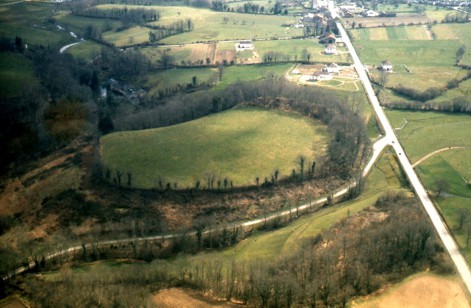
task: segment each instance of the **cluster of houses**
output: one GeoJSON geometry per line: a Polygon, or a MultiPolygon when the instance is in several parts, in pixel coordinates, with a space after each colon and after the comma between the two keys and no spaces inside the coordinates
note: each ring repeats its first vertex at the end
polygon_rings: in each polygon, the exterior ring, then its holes
{"type": "Polygon", "coordinates": [[[396,17],[397,13],[393,12],[377,11],[360,7],[359,7],[354,3],[348,3],[339,6],[340,11],[339,15],[342,17],[347,18],[351,18],[356,16],[371,17],[396,17]]]}

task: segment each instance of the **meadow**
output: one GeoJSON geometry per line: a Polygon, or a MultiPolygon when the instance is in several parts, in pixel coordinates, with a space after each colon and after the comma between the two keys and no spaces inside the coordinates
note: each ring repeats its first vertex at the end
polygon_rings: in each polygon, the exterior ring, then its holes
{"type": "Polygon", "coordinates": [[[285,74],[293,65],[292,63],[272,63],[268,64],[263,64],[240,66],[231,66],[225,67],[222,74],[222,78],[213,89],[218,90],[226,87],[229,85],[239,81],[253,81],[265,78],[272,76],[281,76],[285,74]]]}
{"type": "Polygon", "coordinates": [[[154,188],[160,177],[165,183],[177,183],[180,188],[193,187],[199,178],[205,185],[205,175],[212,174],[222,181],[225,177],[236,186],[254,185],[256,176],[262,179],[271,175],[275,169],[279,169],[281,178],[290,175],[293,168],[297,169],[296,158],[300,155],[305,155],[311,161],[324,155],[328,136],[325,126],[295,114],[250,108],[240,108],[208,116],[197,120],[168,127],[140,131],[118,132],[104,136],[101,141],[104,164],[110,169],[133,173],[133,187],[154,188]]]}
{"type": "Polygon", "coordinates": [[[319,44],[317,39],[296,39],[292,40],[278,40],[258,41],[254,43],[255,49],[262,58],[265,53],[276,51],[290,56],[291,60],[303,60],[303,50],[305,50],[311,54],[310,62],[326,62],[349,63],[351,62],[348,56],[347,49],[344,47],[337,47],[339,54],[335,55],[328,55],[324,54],[325,45],[319,44]]]}
{"type": "MultiPolygon", "coordinates": [[[[428,35],[424,26],[407,26],[405,27],[396,27],[361,29],[351,31],[354,38],[354,43],[363,63],[371,67],[370,74],[374,80],[380,80],[380,72],[375,68],[384,60],[390,60],[393,64],[393,73],[387,74],[386,86],[391,88],[399,86],[412,87],[418,91],[424,91],[432,87],[445,88],[450,80],[463,78],[468,72],[456,66],[456,53],[462,44],[457,40],[434,40],[426,39],[428,35]]],[[[385,91],[381,94],[383,102],[403,102],[405,99],[389,91],[385,91]]]]}
{"type": "Polygon", "coordinates": [[[90,60],[92,59],[99,54],[102,50],[103,49],[107,49],[108,47],[93,41],[87,40],[88,41],[84,41],[79,44],[69,47],[66,51],[67,53],[72,55],[77,58],[79,58],[85,60],[90,60]]]}
{"type": "Polygon", "coordinates": [[[175,87],[179,85],[184,86],[193,82],[193,77],[196,77],[197,86],[203,83],[212,83],[217,78],[218,74],[217,69],[204,67],[202,68],[183,68],[150,72],[146,77],[143,83],[143,86],[148,89],[149,95],[158,95],[159,91],[175,87]]]}
{"type": "MultiPolygon", "coordinates": [[[[158,25],[169,25],[176,21],[191,19],[194,24],[194,29],[190,32],[183,33],[165,38],[161,42],[165,44],[183,44],[201,42],[228,40],[257,39],[259,38],[264,39],[270,38],[299,36],[303,34],[303,30],[281,26],[284,24],[295,23],[295,18],[291,16],[260,15],[235,13],[217,12],[206,9],[202,9],[180,6],[176,7],[170,6],[146,6],[146,8],[155,9],[161,12],[161,19],[151,24],[158,25]]],[[[136,42],[141,41],[149,31],[138,27],[133,27],[120,34],[104,33],[104,37],[111,43],[121,45],[126,45],[125,42],[129,41],[129,37],[134,37],[136,42]]],[[[101,5],[97,7],[104,9],[121,6],[115,5],[101,5]]]]}
{"type": "Polygon", "coordinates": [[[466,233],[464,229],[459,229],[458,220],[458,214],[461,208],[471,205],[471,186],[465,183],[471,179],[471,140],[469,136],[469,129],[471,125],[471,119],[468,115],[450,114],[430,112],[419,112],[387,111],[387,115],[394,127],[401,127],[408,120],[403,129],[398,130],[399,138],[412,163],[434,151],[450,147],[467,147],[460,149],[450,149],[432,156],[416,166],[416,171],[427,189],[434,198],[439,209],[456,238],[468,261],[471,261],[471,248],[466,247],[466,233]],[[449,185],[449,189],[440,197],[436,197],[436,183],[437,179],[444,179],[449,185]]]}
{"type": "Polygon", "coordinates": [[[21,37],[26,44],[33,44],[54,47],[59,47],[73,41],[72,37],[65,31],[62,31],[52,24],[45,23],[53,8],[52,4],[42,3],[31,3],[25,2],[12,5],[0,7],[0,36],[6,37],[13,39],[17,36],[21,37]]]}

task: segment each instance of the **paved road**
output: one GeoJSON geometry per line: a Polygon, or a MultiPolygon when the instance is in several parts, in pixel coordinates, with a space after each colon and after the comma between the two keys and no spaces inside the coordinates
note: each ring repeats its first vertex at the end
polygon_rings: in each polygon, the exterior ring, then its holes
{"type": "MultiPolygon", "coordinates": [[[[471,273],[467,263],[459,251],[458,247],[426,191],[419,179],[405,153],[396,136],[392,127],[378,101],[364,67],[361,62],[345,30],[341,24],[337,22],[337,26],[344,41],[349,50],[354,63],[355,68],[363,84],[371,103],[378,118],[384,129],[386,136],[383,142],[390,142],[397,154],[404,171],[432,222],[444,245],[451,257],[468,290],[471,295],[471,273]]],[[[331,12],[333,12],[333,4],[330,5],[331,12]]],[[[336,16],[335,12],[331,15],[336,16]]]]}

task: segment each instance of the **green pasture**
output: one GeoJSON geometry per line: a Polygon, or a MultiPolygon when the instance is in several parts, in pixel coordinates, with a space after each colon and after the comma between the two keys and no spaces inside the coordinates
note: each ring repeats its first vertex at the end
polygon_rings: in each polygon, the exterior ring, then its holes
{"type": "Polygon", "coordinates": [[[174,58],[174,62],[177,64],[181,63],[181,61],[188,61],[191,57],[193,45],[187,45],[183,46],[177,46],[167,47],[169,46],[149,47],[141,48],[140,51],[150,59],[152,63],[156,63],[160,60],[162,55],[165,54],[172,56],[174,58]]]}
{"type": "Polygon", "coordinates": [[[204,175],[213,174],[222,180],[226,178],[233,181],[234,186],[253,185],[256,177],[264,178],[272,174],[275,169],[279,169],[282,177],[290,176],[292,168],[297,168],[296,159],[299,155],[304,155],[311,160],[323,156],[328,136],[326,126],[295,114],[251,108],[238,108],[174,126],[140,131],[119,132],[104,136],[101,141],[104,164],[113,171],[120,170],[133,173],[133,187],[150,188],[155,187],[159,178],[168,183],[178,182],[179,188],[192,187],[199,178],[205,186],[204,175]]]}
{"type": "Polygon", "coordinates": [[[108,47],[93,41],[87,40],[88,41],[84,41],[79,44],[70,47],[65,51],[68,53],[72,55],[77,58],[80,58],[86,60],[91,60],[92,58],[100,53],[102,49],[107,49],[108,47]]]}
{"type": "MultiPolygon", "coordinates": [[[[395,87],[399,85],[402,85],[406,87],[412,87],[417,90],[422,91],[432,87],[446,87],[448,82],[453,79],[460,79],[465,76],[467,72],[455,66],[444,67],[424,66],[426,67],[411,65],[407,65],[408,71],[406,69],[404,65],[395,64],[393,68],[394,72],[388,74],[386,84],[387,87],[395,87]]],[[[374,69],[369,72],[373,79],[378,80],[381,73],[378,69],[374,69]]]]}
{"type": "Polygon", "coordinates": [[[421,25],[418,26],[399,26],[391,27],[363,28],[359,29],[359,28],[351,30],[352,35],[355,40],[364,41],[386,41],[390,40],[394,41],[401,40],[432,40],[428,35],[425,27],[421,25]]]}
{"type": "Polygon", "coordinates": [[[422,157],[439,149],[456,146],[469,147],[465,149],[451,149],[434,155],[425,160],[415,168],[422,181],[437,205],[447,224],[452,231],[466,259],[471,262],[471,247],[466,247],[467,232],[465,228],[459,229],[458,219],[460,210],[464,208],[471,209],[471,186],[465,183],[471,180],[471,140],[470,136],[471,120],[470,115],[451,114],[428,112],[387,111],[387,115],[394,127],[401,127],[406,118],[408,122],[403,129],[397,131],[401,142],[413,164],[422,157]],[[440,198],[436,196],[436,179],[443,179],[448,182],[449,187],[440,198]]]}
{"type": "Polygon", "coordinates": [[[6,37],[12,39],[18,36],[22,38],[24,43],[40,45],[52,47],[57,47],[64,45],[73,41],[72,37],[66,32],[60,30],[53,25],[47,22],[47,18],[54,7],[50,4],[31,2],[25,2],[12,5],[0,7],[0,36],[6,37]]]}
{"type": "Polygon", "coordinates": [[[466,248],[466,240],[467,236],[466,225],[461,230],[459,227],[459,211],[464,208],[471,210],[471,185],[467,185],[465,181],[471,181],[471,148],[466,149],[456,149],[443,152],[431,157],[420,164],[416,169],[425,186],[434,197],[434,199],[440,211],[454,235],[468,262],[471,261],[471,247],[466,248]],[[435,179],[445,179],[450,185],[449,189],[440,197],[436,197],[435,179]]]}
{"type": "Polygon", "coordinates": [[[6,52],[0,52],[0,97],[10,97],[18,95],[27,87],[35,86],[38,85],[38,80],[34,77],[32,61],[23,56],[22,54],[6,52]]]}
{"type": "MultiPolygon", "coordinates": [[[[161,19],[153,24],[158,25],[168,25],[181,20],[191,19],[194,23],[194,27],[193,31],[171,36],[164,39],[160,42],[167,44],[180,44],[207,41],[233,40],[301,36],[304,30],[300,29],[282,27],[281,25],[295,22],[295,18],[291,16],[257,15],[253,14],[248,14],[217,12],[205,9],[177,6],[146,6],[146,8],[153,8],[161,12],[161,19]]],[[[117,7],[117,5],[100,5],[99,8],[117,7]]],[[[120,39],[114,38],[113,41],[129,39],[125,34],[122,35],[126,37],[120,39]]]]}
{"type": "Polygon", "coordinates": [[[405,64],[406,66],[436,67],[440,69],[447,66],[454,66],[456,58],[455,56],[456,52],[461,45],[458,41],[444,41],[436,40],[432,41],[398,40],[378,41],[356,40],[354,42],[357,51],[364,64],[371,65],[379,65],[383,60],[388,59],[396,66],[405,64]]]}
{"type": "Polygon", "coordinates": [[[311,55],[310,61],[315,62],[328,62],[347,63],[351,62],[348,57],[347,48],[338,47],[339,55],[328,55],[324,54],[325,45],[319,44],[317,39],[312,40],[310,39],[295,39],[293,40],[280,40],[258,41],[254,43],[256,50],[262,59],[264,54],[275,51],[290,55],[291,61],[298,60],[302,60],[303,50],[307,50],[311,55]]]}
{"type": "Polygon", "coordinates": [[[203,83],[208,83],[212,81],[216,78],[218,74],[217,69],[213,68],[204,68],[181,68],[162,71],[151,72],[146,76],[146,80],[143,85],[145,88],[149,89],[149,95],[158,95],[160,90],[164,90],[167,88],[171,88],[175,87],[179,85],[185,86],[192,83],[194,77],[196,77],[197,86],[203,83]]]}
{"type": "Polygon", "coordinates": [[[119,32],[113,31],[103,32],[102,36],[104,40],[118,47],[137,44],[144,43],[149,41],[149,35],[150,29],[142,26],[136,26],[119,32]]]}
{"type": "Polygon", "coordinates": [[[87,26],[91,25],[95,27],[100,31],[104,32],[107,26],[111,27],[114,30],[120,26],[121,22],[117,20],[100,18],[93,18],[81,16],[76,16],[69,13],[62,12],[54,16],[57,23],[71,31],[78,33],[79,35],[83,35],[84,31],[87,26]]]}
{"type": "Polygon", "coordinates": [[[470,148],[458,149],[453,149],[434,155],[421,163],[416,168],[422,180],[427,187],[432,188],[434,185],[434,181],[438,178],[445,178],[450,184],[450,188],[447,193],[458,196],[468,198],[471,206],[471,187],[466,182],[471,180],[471,146],[470,148]]]}
{"type": "Polygon", "coordinates": [[[462,60],[462,64],[471,65],[471,28],[469,23],[465,23],[467,24],[456,24],[450,25],[452,29],[456,35],[459,39],[460,46],[461,45],[465,45],[466,49],[466,51],[464,55],[462,60]]]}
{"type": "Polygon", "coordinates": [[[231,84],[235,83],[239,81],[246,81],[257,80],[269,77],[275,75],[280,76],[284,74],[292,67],[292,63],[275,63],[273,64],[260,64],[256,65],[236,66],[231,66],[225,67],[223,71],[222,78],[218,83],[215,89],[221,89],[226,87],[231,84]]]}
{"type": "Polygon", "coordinates": [[[447,91],[442,95],[429,102],[433,103],[444,103],[449,102],[456,98],[469,98],[471,95],[471,79],[468,79],[468,80],[461,82],[458,87],[447,91]]]}
{"type": "Polygon", "coordinates": [[[424,156],[434,151],[444,148],[456,146],[471,146],[470,130],[471,124],[471,116],[463,114],[453,114],[434,112],[422,112],[408,111],[386,110],[387,115],[390,120],[393,127],[402,127],[405,118],[408,122],[403,129],[397,131],[399,139],[412,164],[424,156]]]}
{"type": "Polygon", "coordinates": [[[386,27],[388,38],[390,40],[405,40],[408,38],[407,33],[405,27],[386,27]]]}

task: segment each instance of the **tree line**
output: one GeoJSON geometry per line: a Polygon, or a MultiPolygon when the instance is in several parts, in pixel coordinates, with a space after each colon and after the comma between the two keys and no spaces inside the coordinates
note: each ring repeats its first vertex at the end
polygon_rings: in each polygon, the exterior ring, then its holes
{"type": "MultiPolygon", "coordinates": [[[[26,282],[27,293],[33,302],[46,306],[62,306],[78,298],[86,305],[99,302],[106,305],[121,301],[132,306],[145,305],[146,297],[160,289],[175,287],[191,288],[214,297],[239,301],[250,306],[263,307],[289,307],[293,306],[316,307],[345,307],[353,297],[370,294],[386,284],[395,282],[415,272],[428,269],[442,273],[451,273],[453,268],[428,221],[415,199],[396,194],[387,194],[378,199],[374,208],[343,219],[329,230],[306,239],[290,252],[273,259],[258,258],[247,261],[227,260],[220,257],[210,257],[202,255],[190,258],[183,256],[169,261],[160,259],[146,264],[123,264],[119,268],[107,266],[95,266],[93,270],[74,275],[68,267],[63,268],[55,280],[30,279],[26,282]],[[122,297],[120,290],[126,290],[126,296],[122,297]],[[362,223],[367,218],[369,223],[362,223]]],[[[152,243],[142,243],[136,250],[141,252],[151,249],[152,243]]],[[[203,241],[211,236],[201,230],[202,237],[195,237],[192,241],[203,241]]],[[[82,250],[81,255],[92,253],[94,247],[88,251],[82,250]]],[[[134,252],[135,246],[131,245],[126,248],[134,252]]]]}
{"type": "Polygon", "coordinates": [[[82,2],[72,2],[70,8],[73,15],[88,17],[92,18],[113,19],[120,20],[123,25],[127,25],[136,24],[141,25],[150,22],[158,21],[160,18],[160,12],[156,10],[152,9],[138,8],[117,8],[101,9],[94,7],[89,7],[82,2]]]}
{"type": "Polygon", "coordinates": [[[194,23],[191,19],[179,20],[167,25],[147,26],[152,29],[149,33],[149,42],[154,43],[166,37],[178,34],[185,32],[191,32],[194,28],[194,23]]]}

